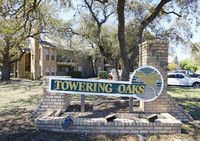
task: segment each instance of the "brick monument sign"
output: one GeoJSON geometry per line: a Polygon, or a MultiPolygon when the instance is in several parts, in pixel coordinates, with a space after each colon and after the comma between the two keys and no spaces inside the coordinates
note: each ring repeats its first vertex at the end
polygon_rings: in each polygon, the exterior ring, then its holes
{"type": "MultiPolygon", "coordinates": [[[[164,83],[160,87],[161,77],[158,77],[156,82],[160,82],[155,85],[155,88],[153,84],[147,91],[143,84],[139,84],[134,86],[131,84],[127,84],[123,86],[118,84],[114,84],[112,85],[105,82],[105,86],[110,96],[114,93],[110,89],[116,87],[116,91],[126,93],[128,90],[131,91],[129,88],[138,88],[135,97],[140,100],[139,106],[141,111],[133,111],[133,113],[123,113],[124,117],[128,116],[132,118],[125,118],[117,117],[118,113],[115,114],[117,118],[111,122],[107,121],[105,117],[97,118],[86,118],[80,117],[72,118],[68,126],[62,126],[68,124],[69,113],[65,113],[66,109],[70,106],[70,95],[63,92],[63,90],[72,89],[68,86],[73,85],[79,85],[81,90],[85,90],[84,92],[91,90],[96,90],[92,86],[100,85],[102,88],[103,84],[94,84],[98,82],[87,84],[82,82],[70,82],[70,79],[57,76],[52,78],[49,81],[49,77],[45,77],[43,83],[44,87],[43,92],[43,100],[39,104],[38,109],[35,110],[30,116],[34,121],[37,125],[37,130],[43,130],[60,132],[73,133],[84,133],[107,134],[151,134],[176,133],[180,133],[182,124],[181,121],[187,122],[193,120],[191,116],[181,108],[167,92],[167,81],[168,59],[168,42],[160,40],[154,40],[150,41],[146,41],[140,45],[139,54],[139,64],[142,69],[144,65],[145,66],[151,66],[160,72],[163,77],[162,82],[164,83]],[[153,122],[145,118],[138,118],[140,114],[147,115],[157,114],[158,119],[153,122]],[[150,96],[150,100],[142,100],[146,98],[141,95],[146,92],[145,91],[150,93],[155,92],[156,98],[150,96]],[[59,113],[64,113],[63,116],[59,116],[59,113]],[[50,87],[51,87],[56,91],[51,91],[50,87]],[[89,88],[84,88],[88,85],[89,88]],[[61,81],[62,79],[67,81],[61,81]],[[53,82],[56,85],[52,85],[53,82]],[[62,87],[64,89],[59,89],[62,87]],[[60,92],[56,90],[61,90],[60,92]]],[[[142,70],[134,72],[134,76],[142,76],[141,71],[142,70]]],[[[153,75],[157,77],[157,74],[153,75]]]]}

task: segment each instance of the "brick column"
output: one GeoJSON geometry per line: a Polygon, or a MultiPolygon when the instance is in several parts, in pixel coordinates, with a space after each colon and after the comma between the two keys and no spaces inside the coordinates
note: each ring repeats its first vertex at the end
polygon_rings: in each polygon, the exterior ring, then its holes
{"type": "MultiPolygon", "coordinates": [[[[43,82],[43,101],[44,109],[49,110],[57,111],[57,110],[61,109],[66,110],[70,104],[70,96],[69,94],[61,93],[50,93],[49,90],[49,77],[47,76],[45,76],[43,82]]],[[[56,76],[53,78],[68,78],[71,76],[56,76]]]]}
{"type": "Polygon", "coordinates": [[[168,60],[168,44],[170,44],[166,41],[164,41],[157,39],[155,40],[151,40],[143,42],[140,46],[139,51],[139,63],[140,67],[143,66],[152,66],[159,70],[163,77],[164,83],[164,87],[163,91],[159,97],[155,100],[151,102],[146,102],[144,103],[140,102],[142,106],[145,113],[160,113],[167,112],[174,116],[178,119],[182,121],[188,121],[192,120],[192,117],[180,107],[178,105],[168,93],[167,95],[167,80],[168,60]]]}
{"type": "Polygon", "coordinates": [[[17,77],[20,78],[24,78],[25,76],[25,54],[24,54],[21,59],[21,60],[17,62],[17,77]]]}
{"type": "MultiPolygon", "coordinates": [[[[44,78],[43,76],[43,98],[40,102],[37,109],[33,112],[30,116],[31,119],[35,119],[35,118],[40,116],[41,115],[45,114],[47,112],[57,111],[61,109],[62,109],[63,113],[70,105],[70,96],[69,94],[61,93],[50,93],[49,90],[49,76],[45,76],[44,78]]],[[[54,78],[68,78],[71,76],[54,76],[54,78]]]]}

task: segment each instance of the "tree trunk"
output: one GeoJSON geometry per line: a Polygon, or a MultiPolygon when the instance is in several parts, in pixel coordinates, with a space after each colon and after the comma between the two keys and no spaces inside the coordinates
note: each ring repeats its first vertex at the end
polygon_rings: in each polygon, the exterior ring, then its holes
{"type": "Polygon", "coordinates": [[[119,77],[118,68],[118,62],[119,62],[116,58],[116,61],[111,64],[113,64],[112,67],[111,74],[113,78],[113,81],[119,81],[119,77]]]}
{"type": "Polygon", "coordinates": [[[92,63],[92,67],[93,75],[96,76],[97,76],[96,63],[96,59],[94,58],[91,59],[92,63]]]}
{"type": "Polygon", "coordinates": [[[121,79],[123,81],[128,81],[129,80],[130,70],[131,72],[131,67],[128,63],[128,65],[124,65],[122,70],[122,74],[121,79]]]}
{"type": "Polygon", "coordinates": [[[125,42],[125,25],[124,12],[125,4],[125,0],[118,0],[117,10],[118,16],[118,37],[119,43],[121,54],[123,65],[122,77],[121,80],[124,81],[128,81],[129,77],[130,69],[131,67],[129,62],[128,55],[125,42]]]}
{"type": "Polygon", "coordinates": [[[10,64],[9,59],[10,61],[9,56],[9,50],[5,50],[7,51],[3,54],[3,60],[2,73],[1,80],[6,81],[10,80],[10,64]]]}

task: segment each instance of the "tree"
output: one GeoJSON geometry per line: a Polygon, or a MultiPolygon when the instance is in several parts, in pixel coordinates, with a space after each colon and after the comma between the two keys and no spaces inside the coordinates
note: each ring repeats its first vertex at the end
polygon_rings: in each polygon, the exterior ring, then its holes
{"type": "Polygon", "coordinates": [[[191,55],[194,63],[198,68],[200,71],[200,58],[199,60],[200,56],[200,42],[198,43],[196,43],[192,45],[191,50],[191,55]]]}
{"type": "MultiPolygon", "coordinates": [[[[110,19],[109,18],[114,15],[116,11],[115,7],[116,3],[115,1],[108,3],[105,5],[97,4],[96,5],[94,1],[89,1],[85,0],[84,3],[86,4],[81,7],[83,7],[90,12],[88,14],[84,13],[81,12],[81,19],[79,22],[81,23],[79,27],[78,31],[83,37],[85,39],[91,43],[96,45],[101,53],[111,65],[112,69],[112,72],[114,80],[119,80],[118,69],[118,65],[121,58],[118,39],[117,34],[118,34],[117,25],[108,25],[111,23],[108,23],[110,19]],[[104,15],[105,16],[100,16],[100,15],[104,15]]],[[[135,41],[134,37],[136,33],[135,34],[135,29],[132,22],[127,23],[125,32],[126,36],[125,40],[126,40],[128,52],[128,56],[130,56],[130,52],[132,52],[132,47],[135,41]]],[[[149,39],[156,38],[147,32],[145,32],[144,37],[145,39],[149,39]]],[[[134,63],[136,62],[135,60],[134,63]]]]}
{"type": "Polygon", "coordinates": [[[114,8],[114,2],[109,2],[109,4],[107,5],[102,5],[98,3],[93,3],[93,1],[90,1],[84,0],[85,5],[82,6],[87,9],[88,9],[90,14],[82,14],[81,21],[82,24],[80,25],[78,30],[83,37],[84,38],[95,47],[98,47],[100,52],[107,60],[111,65],[113,71],[115,75],[114,76],[114,80],[118,80],[119,78],[118,71],[118,63],[120,59],[119,48],[116,46],[118,46],[117,39],[117,29],[107,25],[103,26],[107,21],[109,17],[113,15],[115,11],[114,8]]]}
{"type": "Polygon", "coordinates": [[[171,71],[173,71],[177,69],[177,64],[173,63],[168,63],[168,69],[171,71]]]}
{"type": "Polygon", "coordinates": [[[0,65],[0,69],[2,72],[2,80],[9,80],[10,78],[10,68],[11,64],[17,61],[19,61],[25,52],[25,48],[29,47],[28,46],[28,38],[32,37],[36,39],[36,35],[43,33],[53,33],[57,27],[57,25],[61,22],[59,21],[53,17],[53,13],[55,13],[55,12],[51,5],[48,4],[39,0],[19,0],[15,1],[9,0],[4,0],[0,2],[0,55],[0,61],[2,62],[0,65]]]}
{"type": "Polygon", "coordinates": [[[198,68],[197,67],[194,63],[194,62],[195,61],[186,59],[180,62],[180,64],[182,69],[184,70],[188,70],[196,72],[198,68]]]}
{"type": "MultiPolygon", "coordinates": [[[[105,18],[100,20],[100,17],[107,17],[111,11],[114,13],[116,12],[116,5],[117,7],[118,31],[118,38],[120,50],[120,54],[123,63],[123,67],[122,80],[128,80],[130,71],[134,61],[137,58],[139,50],[139,45],[142,41],[143,33],[148,30],[152,33],[159,34],[162,36],[160,37],[167,39],[176,43],[181,43],[185,45],[190,41],[192,34],[190,26],[196,22],[196,25],[199,25],[198,15],[199,9],[198,1],[192,1],[190,0],[186,1],[176,0],[178,1],[170,0],[161,0],[160,2],[156,2],[147,0],[141,1],[132,1],[118,0],[116,4],[114,0],[111,5],[111,2],[106,0],[83,0],[87,4],[83,7],[87,7],[89,9],[91,17],[95,20],[98,27],[98,34],[100,34],[102,24],[106,22],[105,18]],[[131,46],[130,50],[132,51],[130,56],[127,47],[125,31],[125,24],[128,16],[131,22],[132,21],[134,29],[135,35],[133,38],[135,44],[131,46]],[[92,5],[98,5],[104,8],[112,5],[111,9],[104,12],[100,12],[98,8],[97,8],[92,5]],[[162,24],[164,22],[168,22],[169,27],[165,28],[162,24]]],[[[109,54],[105,54],[103,46],[99,46],[101,51],[102,55],[106,57],[109,54]]]]}

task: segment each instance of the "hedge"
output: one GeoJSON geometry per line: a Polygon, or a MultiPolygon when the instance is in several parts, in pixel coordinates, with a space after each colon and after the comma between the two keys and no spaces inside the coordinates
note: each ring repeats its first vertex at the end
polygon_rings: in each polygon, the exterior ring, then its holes
{"type": "Polygon", "coordinates": [[[79,71],[75,71],[73,72],[68,72],[68,75],[72,77],[73,78],[81,78],[82,76],[81,72],[79,71]]]}
{"type": "Polygon", "coordinates": [[[108,74],[107,71],[99,71],[98,73],[98,77],[102,79],[107,79],[108,78],[108,74]]]}

